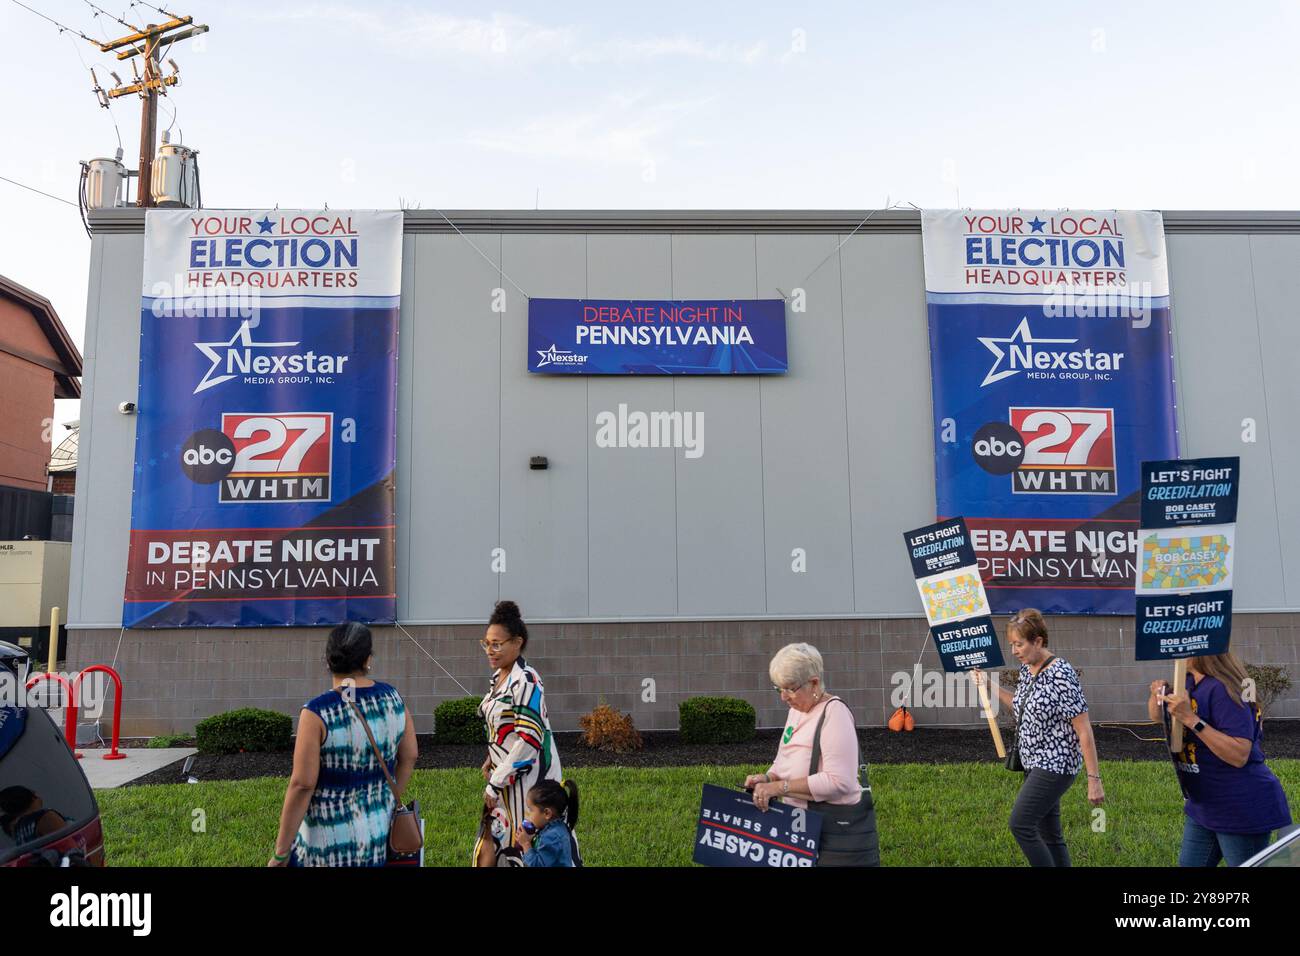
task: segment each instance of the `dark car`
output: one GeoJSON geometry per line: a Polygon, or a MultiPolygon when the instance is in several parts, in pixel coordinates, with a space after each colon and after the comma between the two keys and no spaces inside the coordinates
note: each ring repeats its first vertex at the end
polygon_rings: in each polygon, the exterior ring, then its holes
{"type": "Polygon", "coordinates": [[[9,642],[0,642],[0,866],[103,866],[104,858],[102,828],[94,793],[59,728],[43,709],[20,706],[27,672],[27,653],[9,642]]]}

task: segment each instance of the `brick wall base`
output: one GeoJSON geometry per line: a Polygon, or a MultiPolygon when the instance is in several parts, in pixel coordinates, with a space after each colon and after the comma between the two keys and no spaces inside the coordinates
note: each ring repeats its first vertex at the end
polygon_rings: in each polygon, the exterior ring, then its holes
{"type": "MultiPolygon", "coordinates": [[[[827,687],[850,703],[861,726],[882,725],[896,706],[891,700],[919,660],[924,672],[939,671],[938,657],[921,619],[539,624],[531,626],[527,658],[543,677],[553,729],[577,730],[579,717],[602,700],[631,715],[640,730],[676,729],[678,704],[687,697],[714,693],[746,698],[756,707],[760,726],[781,726],[788,712],[773,691],[767,669],[772,654],[784,644],[807,640],[824,654],[827,687]]],[[[69,669],[116,660],[124,682],[123,736],[190,732],[203,717],[238,707],[262,707],[297,715],[302,703],[331,685],[323,660],[325,629],[272,629],[126,630],[118,650],[119,630],[69,630],[69,669]]],[[[395,684],[413,710],[417,732],[432,732],[435,705],[465,692],[426,655],[431,655],[476,697],[486,689],[488,670],[479,645],[484,625],[408,626],[419,645],[396,628],[375,628],[375,678],[395,684]]],[[[1081,671],[1093,721],[1145,721],[1146,688],[1151,680],[1171,673],[1171,666],[1133,661],[1133,621],[1129,617],[1050,617],[1051,648],[1081,671]]],[[[1234,615],[1232,649],[1247,662],[1287,665],[1299,685],[1300,613],[1234,615]]],[[[913,698],[917,725],[983,725],[976,706],[926,706],[924,683],[913,698]]],[[[1300,696],[1295,688],[1269,712],[1272,717],[1300,717],[1300,696]]],[[[968,683],[964,678],[953,686],[964,694],[968,683]]],[[[1005,618],[998,618],[998,632],[1005,635],[1005,618]]],[[[966,697],[950,703],[975,703],[966,697]]]]}

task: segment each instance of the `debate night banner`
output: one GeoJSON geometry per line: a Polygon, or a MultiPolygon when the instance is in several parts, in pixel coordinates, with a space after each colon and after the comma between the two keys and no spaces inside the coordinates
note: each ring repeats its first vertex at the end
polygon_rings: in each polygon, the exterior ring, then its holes
{"type": "Polygon", "coordinates": [[[595,300],[534,298],[529,300],[528,371],[539,374],[723,375],[732,374],[781,374],[788,370],[784,300],[595,300]]]}
{"type": "Polygon", "coordinates": [[[965,517],[994,613],[1030,606],[1057,613],[1130,614],[1137,561],[1141,461],[1177,457],[1177,444],[1168,279],[1162,218],[1158,212],[926,210],[922,215],[936,458],[937,515],[965,517]]]}
{"type": "Polygon", "coordinates": [[[401,212],[150,210],[146,218],[138,409],[130,545],[123,615],[124,626],[151,628],[327,625],[349,620],[392,622],[395,611],[394,487],[397,354],[402,219],[401,212]]]}
{"type": "Polygon", "coordinates": [[[1231,621],[1236,519],[1240,479],[1240,460],[1237,456],[1199,459],[1144,462],[1142,466],[1140,561],[1135,580],[1136,604],[1136,660],[1161,660],[1226,653],[1229,648],[1231,621]]]}

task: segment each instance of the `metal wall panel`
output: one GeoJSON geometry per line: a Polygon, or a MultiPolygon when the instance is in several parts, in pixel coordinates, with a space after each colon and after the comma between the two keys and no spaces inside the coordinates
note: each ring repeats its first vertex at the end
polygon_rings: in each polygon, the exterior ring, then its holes
{"type": "MultiPolygon", "coordinates": [[[[702,454],[689,459],[681,449],[674,452],[677,517],[678,614],[689,617],[765,613],[763,450],[760,417],[761,376],[675,376],[673,409],[703,422],[702,454]]],[[[756,297],[755,236],[674,235],[672,239],[673,299],[731,299],[756,297]]]]}
{"type": "Polygon", "coordinates": [[[848,241],[841,251],[855,582],[856,610],[862,614],[918,614],[921,608],[902,540],[902,531],[934,521],[935,503],[928,336],[920,236],[858,236],[848,241]]]}
{"type": "Polygon", "coordinates": [[[1284,608],[1283,582],[1269,426],[1270,418],[1261,363],[1261,341],[1251,260],[1251,239],[1247,236],[1174,236],[1167,239],[1172,279],[1171,300],[1179,400],[1184,408],[1184,430],[1180,436],[1180,451],[1185,458],[1241,455],[1243,491],[1239,501],[1236,557],[1234,563],[1234,608],[1284,608]],[[1258,423],[1259,442],[1242,443],[1242,421],[1249,416],[1258,423]]]}
{"type": "MultiPolygon", "coordinates": [[[[1297,305],[1300,301],[1300,238],[1293,236],[1251,236],[1250,245],[1260,345],[1262,380],[1266,405],[1266,421],[1258,419],[1257,446],[1268,449],[1272,464],[1271,480],[1275,519],[1263,508],[1262,521],[1273,520],[1279,535],[1279,557],[1284,579],[1285,607],[1300,607],[1300,393],[1300,323],[1297,319],[1297,305]]],[[[1244,487],[1251,487],[1257,479],[1251,474],[1243,474],[1244,487]]],[[[1281,593],[1260,594],[1261,604],[1271,598],[1283,598],[1281,593]]]]}
{"type": "Polygon", "coordinates": [[[120,402],[138,400],[139,342],[144,247],[143,234],[95,237],[91,261],[85,335],[83,391],[80,415],[78,478],[75,495],[72,566],[70,572],[69,624],[85,626],[120,626],[129,541],[135,430],[139,415],[123,415],[117,410],[120,402]]]}
{"type": "Polygon", "coordinates": [[[586,291],[586,242],[583,236],[506,235],[503,240],[503,271],[520,289],[503,280],[506,310],[503,315],[501,367],[502,397],[501,545],[505,550],[506,572],[500,576],[500,597],[514,599],[527,617],[585,617],[588,612],[588,524],[587,503],[589,438],[586,376],[531,376],[527,371],[527,300],[519,289],[534,297],[583,298],[586,291]],[[530,456],[547,456],[548,470],[529,470],[530,456]]]}
{"type": "Polygon", "coordinates": [[[420,235],[415,241],[416,305],[413,322],[413,353],[410,468],[411,503],[399,530],[408,542],[410,573],[406,606],[411,620],[486,619],[498,595],[498,576],[491,569],[491,558],[499,540],[499,474],[501,318],[492,310],[493,290],[500,288],[500,236],[476,236],[475,245],[492,261],[488,262],[458,236],[420,235]]]}
{"type": "MultiPolygon", "coordinates": [[[[588,381],[587,427],[591,438],[588,466],[590,549],[590,615],[600,617],[677,615],[677,529],[675,472],[677,451],[670,448],[621,449],[595,447],[595,416],[602,411],[618,413],[619,403],[626,403],[629,410],[672,409],[675,403],[672,377],[590,377],[588,381]]],[[[666,299],[672,296],[671,240],[669,236],[628,235],[594,236],[587,237],[587,298],[633,298],[666,299]]]]}
{"type": "Polygon", "coordinates": [[[853,565],[847,435],[844,340],[838,235],[781,236],[757,236],[758,297],[796,296],[800,312],[787,310],[788,373],[760,380],[766,551],[767,611],[772,614],[844,614],[853,612],[853,565]],[[802,549],[805,571],[794,570],[794,549],[802,549]]]}

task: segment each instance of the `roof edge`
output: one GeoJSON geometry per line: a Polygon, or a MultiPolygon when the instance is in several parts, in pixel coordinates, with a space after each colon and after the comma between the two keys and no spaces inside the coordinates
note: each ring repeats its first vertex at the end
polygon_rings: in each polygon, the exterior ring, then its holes
{"type": "MultiPolygon", "coordinates": [[[[916,210],[448,210],[405,209],[404,233],[665,233],[832,233],[860,232],[875,234],[920,233],[920,211],[916,210]]],[[[1173,210],[1162,212],[1167,234],[1206,233],[1277,233],[1300,234],[1300,211],[1246,210],[1173,210]]],[[[94,235],[143,233],[145,210],[135,207],[90,211],[87,216],[94,235]]]]}
{"type": "Polygon", "coordinates": [[[82,355],[61,321],[51,302],[45,297],[0,274],[0,295],[16,302],[29,310],[66,370],[62,373],[56,372],[56,398],[81,398],[80,376],[84,373],[82,355]]]}

